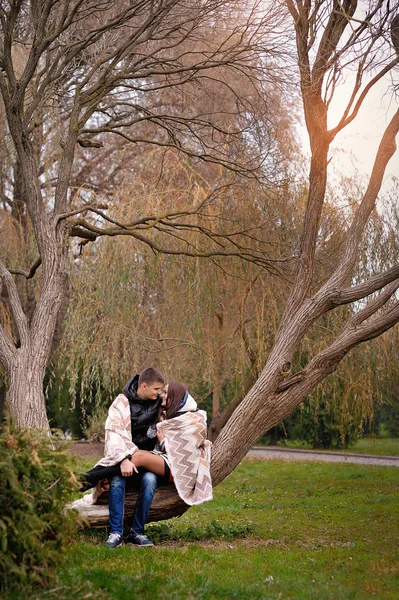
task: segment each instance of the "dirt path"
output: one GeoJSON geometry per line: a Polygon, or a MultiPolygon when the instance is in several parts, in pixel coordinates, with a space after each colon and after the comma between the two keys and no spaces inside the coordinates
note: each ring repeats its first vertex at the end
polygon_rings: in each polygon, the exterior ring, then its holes
{"type": "Polygon", "coordinates": [[[278,459],[296,461],[321,461],[328,462],[351,463],[387,466],[394,466],[399,467],[399,456],[381,456],[340,452],[334,452],[310,450],[281,448],[279,447],[268,447],[256,446],[248,452],[248,456],[265,459],[278,459]]]}
{"type": "Polygon", "coordinates": [[[104,444],[99,442],[77,441],[73,441],[68,444],[68,448],[69,454],[83,458],[92,458],[98,460],[104,456],[104,444]]]}

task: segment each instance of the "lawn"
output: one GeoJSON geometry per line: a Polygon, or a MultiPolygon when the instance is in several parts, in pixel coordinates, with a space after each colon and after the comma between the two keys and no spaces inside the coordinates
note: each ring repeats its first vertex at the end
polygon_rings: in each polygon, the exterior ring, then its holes
{"type": "Polygon", "coordinates": [[[106,530],[81,532],[68,550],[55,589],[29,596],[42,599],[117,599],[124,600],[147,599],[183,600],[222,599],[342,600],[399,599],[399,469],[394,467],[379,467],[366,465],[286,462],[270,460],[264,461],[245,459],[231,475],[217,488],[212,502],[191,509],[181,518],[148,526],[148,533],[158,544],[153,548],[134,548],[127,546],[111,550],[104,545],[106,530]]]}
{"type": "MultiPolygon", "coordinates": [[[[368,437],[359,438],[354,445],[352,445],[346,449],[330,450],[324,450],[327,452],[336,451],[363,454],[393,456],[399,456],[399,438],[391,438],[383,436],[366,436],[368,437]]],[[[295,440],[283,440],[278,442],[278,446],[290,448],[314,449],[311,445],[295,440]]],[[[321,447],[316,450],[323,450],[321,447]]]]}
{"type": "Polygon", "coordinates": [[[354,446],[347,451],[362,454],[387,455],[399,456],[399,438],[375,437],[365,437],[359,439],[354,446]]]}

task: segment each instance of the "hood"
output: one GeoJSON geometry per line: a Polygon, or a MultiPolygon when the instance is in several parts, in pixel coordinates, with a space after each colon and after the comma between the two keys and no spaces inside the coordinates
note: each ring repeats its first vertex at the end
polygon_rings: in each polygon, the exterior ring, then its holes
{"type": "Polygon", "coordinates": [[[134,377],[129,380],[123,389],[123,393],[129,400],[133,400],[135,401],[140,400],[137,395],[139,376],[137,373],[134,377]]]}
{"type": "Polygon", "coordinates": [[[181,404],[178,409],[178,414],[191,411],[193,412],[197,410],[197,404],[193,397],[187,392],[186,393],[181,404]]]}

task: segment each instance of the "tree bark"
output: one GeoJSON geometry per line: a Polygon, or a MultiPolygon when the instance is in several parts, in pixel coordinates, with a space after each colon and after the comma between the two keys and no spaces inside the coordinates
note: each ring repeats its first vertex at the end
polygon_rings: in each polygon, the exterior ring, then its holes
{"type": "Polygon", "coordinates": [[[46,412],[43,384],[45,370],[48,363],[58,316],[66,294],[67,275],[65,266],[66,262],[66,250],[63,244],[58,246],[56,233],[49,223],[47,227],[43,224],[43,234],[47,239],[41,276],[41,294],[36,304],[31,320],[29,322],[22,307],[16,285],[9,271],[0,262],[0,274],[7,287],[9,301],[19,338],[17,346],[4,333],[0,339],[0,356],[2,356],[8,379],[8,389],[6,400],[11,420],[18,428],[33,428],[49,432],[49,425],[46,412]]]}
{"type": "Polygon", "coordinates": [[[9,410],[9,414],[12,422],[19,428],[34,428],[48,432],[49,426],[46,411],[45,399],[43,389],[44,368],[36,362],[28,352],[19,349],[13,366],[8,375],[9,386],[6,398],[9,410]]]}

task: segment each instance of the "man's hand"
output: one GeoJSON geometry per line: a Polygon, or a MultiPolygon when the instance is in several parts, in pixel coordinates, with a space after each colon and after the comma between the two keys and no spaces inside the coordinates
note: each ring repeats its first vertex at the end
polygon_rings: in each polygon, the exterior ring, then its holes
{"type": "Polygon", "coordinates": [[[127,477],[132,475],[133,471],[137,473],[138,471],[136,467],[133,462],[130,459],[126,458],[121,462],[120,467],[121,473],[123,477],[127,477]]]}

